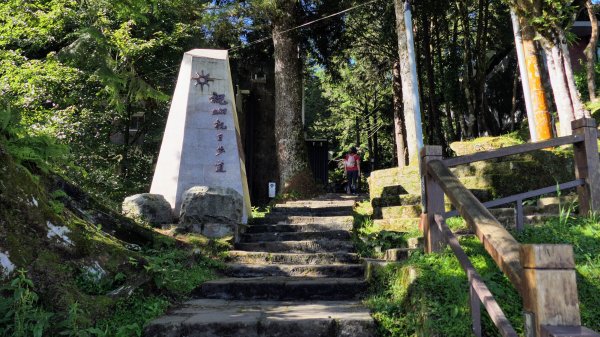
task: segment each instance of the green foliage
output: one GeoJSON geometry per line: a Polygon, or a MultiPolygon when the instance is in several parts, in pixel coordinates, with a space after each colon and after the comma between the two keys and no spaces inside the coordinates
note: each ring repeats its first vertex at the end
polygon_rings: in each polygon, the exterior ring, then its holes
{"type": "MultiPolygon", "coordinates": [[[[381,336],[412,336],[417,335],[466,336],[471,334],[467,279],[453,253],[447,249],[439,254],[427,254],[415,253],[403,264],[389,267],[379,272],[372,285],[372,293],[367,301],[380,328],[381,336]]],[[[562,219],[558,217],[538,226],[527,226],[524,231],[512,234],[519,242],[526,243],[572,244],[575,254],[579,297],[582,320],[582,324],[596,331],[600,329],[600,313],[597,309],[600,305],[600,225],[595,217],[562,219]]],[[[522,304],[518,294],[475,237],[467,236],[459,239],[463,248],[517,332],[522,333],[523,326],[522,315],[522,304]]],[[[488,316],[483,314],[484,335],[489,336],[499,335],[488,316]]],[[[458,226],[461,221],[457,218],[454,225],[458,226]]]]}
{"type": "Polygon", "coordinates": [[[407,246],[407,239],[419,236],[419,232],[398,232],[382,230],[376,226],[371,218],[372,209],[370,207],[370,203],[367,201],[361,203],[355,208],[354,217],[353,240],[358,253],[361,257],[370,257],[381,258],[385,250],[393,248],[401,248],[407,246]]]}
{"type": "Polygon", "coordinates": [[[16,162],[22,164],[32,164],[45,172],[50,168],[52,161],[55,164],[60,163],[66,156],[68,152],[68,147],[65,145],[57,143],[55,139],[47,135],[39,135],[35,136],[27,136],[20,138],[8,140],[7,149],[16,162]]]}
{"type": "MultiPolygon", "coordinates": [[[[374,318],[380,323],[380,331],[383,336],[410,336],[419,335],[466,336],[471,334],[470,317],[468,302],[468,286],[466,276],[450,249],[440,254],[426,254],[414,253],[403,265],[388,267],[372,286],[373,295],[366,301],[374,312],[374,318]]],[[[461,238],[460,243],[470,257],[472,262],[517,330],[522,326],[521,311],[521,303],[517,292],[512,287],[509,282],[496,267],[494,262],[487,254],[476,238],[461,238]]],[[[487,316],[483,314],[483,323],[487,336],[496,336],[492,323],[487,316]]]]}
{"type": "Polygon", "coordinates": [[[182,250],[173,250],[171,251],[149,251],[146,257],[147,263],[143,266],[146,272],[153,276],[156,285],[158,289],[163,289],[174,295],[181,296],[187,295],[198,285],[215,277],[213,269],[217,268],[221,265],[214,260],[210,259],[199,254],[192,253],[182,250]]]}
{"type": "Polygon", "coordinates": [[[28,336],[40,337],[45,336],[45,331],[50,327],[49,323],[50,319],[53,315],[43,310],[39,305],[39,297],[33,290],[33,282],[28,279],[24,270],[19,270],[15,279],[10,282],[7,286],[0,288],[0,292],[3,296],[0,297],[0,336],[5,337],[30,337],[28,336]]]}

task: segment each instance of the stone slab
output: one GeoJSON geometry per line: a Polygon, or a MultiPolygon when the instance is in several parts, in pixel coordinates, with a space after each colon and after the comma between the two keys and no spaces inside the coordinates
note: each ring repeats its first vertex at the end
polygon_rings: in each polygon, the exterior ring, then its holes
{"type": "Polygon", "coordinates": [[[151,193],[163,195],[173,208],[175,216],[179,214],[183,192],[194,186],[216,186],[233,188],[244,197],[244,208],[243,223],[247,222],[248,217],[251,213],[251,209],[238,121],[227,50],[218,50],[195,49],[184,54],[175,91],[151,188],[151,193]],[[225,96],[223,100],[214,100],[214,93],[225,96]],[[213,114],[215,110],[224,109],[224,114],[213,114]],[[219,163],[223,163],[223,173],[217,170],[219,163]],[[223,130],[216,126],[222,123],[223,130]],[[206,79],[201,84],[199,78],[206,79]],[[221,146],[224,152],[217,151],[221,146]]]}
{"type": "Polygon", "coordinates": [[[334,337],[357,336],[369,337],[376,336],[374,322],[368,310],[360,302],[350,301],[277,302],[269,301],[230,301],[202,299],[185,302],[183,307],[163,317],[151,322],[145,330],[144,336],[149,337],[182,336],[257,336],[264,337],[284,336],[289,337],[312,336],[329,336],[334,337]]]}

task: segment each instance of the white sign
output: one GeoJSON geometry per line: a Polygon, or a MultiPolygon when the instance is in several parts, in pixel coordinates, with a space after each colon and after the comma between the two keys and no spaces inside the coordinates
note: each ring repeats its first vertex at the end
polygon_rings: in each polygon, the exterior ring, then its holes
{"type": "Polygon", "coordinates": [[[268,190],[269,198],[274,198],[276,195],[276,183],[274,182],[269,182],[268,185],[268,190]]]}

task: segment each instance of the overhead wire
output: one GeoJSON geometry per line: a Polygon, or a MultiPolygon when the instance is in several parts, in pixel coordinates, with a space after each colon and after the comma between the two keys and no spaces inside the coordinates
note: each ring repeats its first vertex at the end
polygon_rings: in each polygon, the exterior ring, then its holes
{"type": "Polygon", "coordinates": [[[318,22],[332,18],[356,9],[382,0],[372,0],[367,2],[366,2],[343,10],[305,23],[273,34],[273,35],[264,37],[246,44],[228,49],[228,51],[234,51],[240,49],[246,48],[253,45],[267,41],[271,39],[276,35],[279,36],[295,30],[297,30],[309,26],[318,22]]]}
{"type": "MultiPolygon", "coordinates": [[[[276,35],[279,36],[290,32],[296,30],[312,25],[318,22],[326,20],[343,14],[348,12],[368,5],[383,0],[373,0],[366,2],[343,10],[302,24],[285,30],[274,34],[270,36],[266,36],[264,37],[246,44],[228,49],[228,51],[233,51],[241,49],[270,40],[276,35]]],[[[152,71],[143,75],[147,76],[152,74],[161,73],[164,71],[169,70],[175,68],[180,65],[178,64],[172,66],[152,71]]],[[[212,10],[221,9],[224,7],[209,7],[202,10],[212,10]]]]}

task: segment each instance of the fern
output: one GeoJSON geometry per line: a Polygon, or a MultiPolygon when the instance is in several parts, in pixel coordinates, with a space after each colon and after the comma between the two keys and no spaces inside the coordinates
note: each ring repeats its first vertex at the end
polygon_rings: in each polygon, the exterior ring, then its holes
{"type": "Polygon", "coordinates": [[[18,164],[27,163],[33,163],[40,169],[45,172],[48,170],[50,161],[51,162],[57,163],[62,161],[68,153],[68,147],[65,145],[56,143],[54,139],[47,135],[40,135],[36,136],[27,136],[20,138],[8,140],[7,150],[18,164]]]}
{"type": "Polygon", "coordinates": [[[5,108],[0,108],[0,132],[4,132],[8,127],[12,118],[12,114],[9,106],[5,108]]]}

